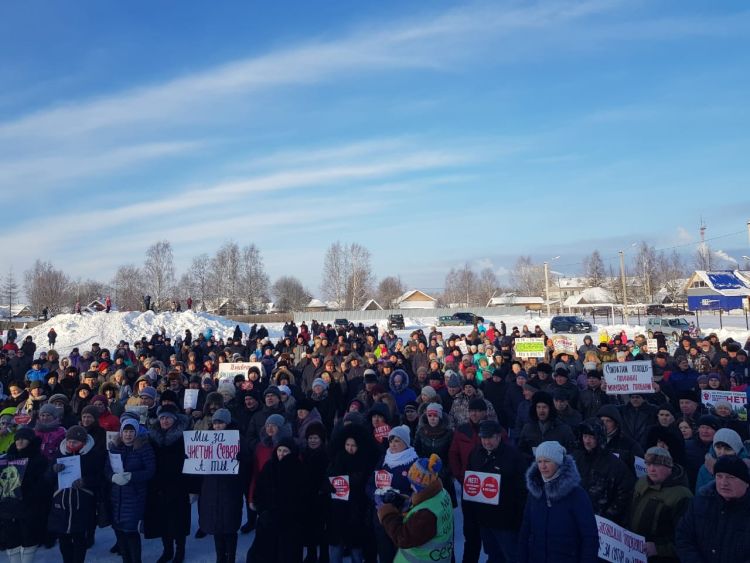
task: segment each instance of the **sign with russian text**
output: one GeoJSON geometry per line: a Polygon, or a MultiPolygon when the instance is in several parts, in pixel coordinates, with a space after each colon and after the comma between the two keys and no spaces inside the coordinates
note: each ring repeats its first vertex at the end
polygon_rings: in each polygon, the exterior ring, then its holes
{"type": "Polygon", "coordinates": [[[377,489],[386,489],[391,487],[392,479],[392,475],[389,471],[383,470],[376,470],[375,473],[375,485],[377,489]]]}
{"type": "Polygon", "coordinates": [[[603,364],[603,372],[606,384],[606,394],[644,394],[653,393],[652,377],[653,373],[651,361],[634,361],[630,362],[609,362],[603,364]]]}
{"type": "Polygon", "coordinates": [[[466,471],[464,476],[463,491],[463,499],[468,501],[494,505],[499,505],[501,475],[497,474],[474,471],[466,471]]]}
{"type": "Polygon", "coordinates": [[[561,335],[557,335],[552,337],[552,341],[555,355],[562,354],[575,354],[577,350],[576,342],[575,342],[574,338],[566,336],[561,335]]]}
{"type": "Polygon", "coordinates": [[[701,402],[708,407],[714,407],[719,401],[728,402],[732,410],[738,414],[739,420],[747,421],[747,409],[745,405],[748,402],[746,392],[723,391],[717,390],[705,389],[701,391],[701,402]]]}
{"type": "Polygon", "coordinates": [[[183,432],[186,458],[183,467],[183,473],[209,475],[213,474],[222,475],[238,474],[239,468],[239,462],[238,457],[240,445],[239,430],[207,431],[196,430],[183,432]]]}
{"type": "Polygon", "coordinates": [[[196,409],[197,405],[199,390],[197,389],[185,389],[184,391],[183,408],[186,410],[192,410],[196,409]]]}
{"type": "Polygon", "coordinates": [[[331,499],[348,501],[350,493],[350,484],[348,475],[343,475],[341,476],[329,476],[329,480],[334,490],[331,494],[331,499]]]}
{"type": "Polygon", "coordinates": [[[247,377],[248,371],[251,367],[255,367],[260,370],[261,376],[264,372],[263,365],[259,362],[225,362],[219,364],[219,370],[218,375],[220,381],[225,380],[229,380],[233,381],[236,375],[241,375],[247,377]]]}
{"type": "Polygon", "coordinates": [[[517,338],[515,341],[514,348],[515,356],[519,358],[542,358],[545,354],[545,348],[544,339],[540,338],[517,338]]]}
{"type": "Polygon", "coordinates": [[[386,424],[384,425],[376,426],[373,431],[374,438],[379,442],[383,443],[382,442],[387,439],[391,430],[391,426],[386,424]]]}
{"type": "Polygon", "coordinates": [[[600,516],[595,515],[599,538],[599,547],[598,558],[615,563],[647,563],[645,543],[645,538],[634,533],[600,516]]]}

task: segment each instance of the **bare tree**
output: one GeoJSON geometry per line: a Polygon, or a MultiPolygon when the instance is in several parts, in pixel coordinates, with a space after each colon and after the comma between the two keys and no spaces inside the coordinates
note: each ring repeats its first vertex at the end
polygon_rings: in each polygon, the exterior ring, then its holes
{"type": "Polygon", "coordinates": [[[605,266],[598,250],[594,250],[590,256],[584,258],[583,265],[583,274],[589,287],[602,287],[605,282],[606,274],[605,266]]]}
{"type": "Polygon", "coordinates": [[[713,251],[707,243],[703,242],[699,244],[694,257],[694,265],[696,270],[701,270],[708,271],[712,270],[713,265],[712,260],[713,251]]]}
{"type": "Polygon", "coordinates": [[[459,304],[465,306],[472,306],[477,304],[477,292],[478,284],[476,275],[467,263],[462,268],[458,269],[452,268],[446,276],[444,294],[443,298],[447,304],[459,304]]]}
{"type": "Polygon", "coordinates": [[[4,304],[7,304],[8,310],[8,320],[9,324],[13,316],[12,309],[13,304],[15,303],[19,292],[19,288],[14,276],[12,267],[10,267],[4,279],[2,289],[2,295],[4,304]]]}
{"type": "Polygon", "coordinates": [[[216,296],[211,290],[211,260],[208,255],[204,253],[193,258],[190,266],[188,270],[182,277],[180,282],[181,290],[185,297],[191,297],[195,303],[194,309],[206,311],[206,306],[208,301],[216,296]]]}
{"type": "Polygon", "coordinates": [[[636,276],[639,280],[643,289],[643,299],[650,303],[653,299],[653,295],[658,288],[656,287],[657,283],[657,253],[653,246],[648,245],[645,241],[641,241],[638,246],[638,250],[633,259],[633,270],[636,276]]]}
{"type": "Polygon", "coordinates": [[[379,282],[377,290],[377,298],[380,305],[387,309],[390,308],[395,307],[395,300],[405,292],[405,287],[400,277],[392,276],[388,276],[379,282]]]}
{"type": "Polygon", "coordinates": [[[153,301],[158,308],[162,308],[166,303],[173,288],[175,281],[175,274],[173,254],[171,243],[167,239],[156,243],[149,247],[146,252],[146,258],[143,269],[144,288],[152,297],[153,301]]]}
{"type": "Polygon", "coordinates": [[[110,294],[111,290],[109,285],[99,281],[90,279],[88,279],[82,282],[79,281],[75,289],[75,298],[80,301],[82,307],[85,307],[95,300],[104,301],[106,295],[110,294]]]}
{"type": "Polygon", "coordinates": [[[303,310],[311,298],[310,294],[304,287],[301,281],[293,276],[283,276],[276,280],[272,287],[272,292],[275,298],[277,308],[283,311],[299,311],[303,310]]]}
{"type": "Polygon", "coordinates": [[[494,297],[498,290],[499,286],[496,274],[491,268],[488,267],[481,270],[478,277],[476,290],[478,303],[483,306],[486,306],[489,301],[494,297]]]}
{"type": "Polygon", "coordinates": [[[522,256],[517,259],[514,269],[510,274],[510,279],[512,287],[523,295],[533,296],[537,295],[541,295],[544,287],[544,270],[543,265],[534,264],[530,256],[522,256]]]}
{"type": "Polygon", "coordinates": [[[262,256],[260,250],[253,243],[242,248],[240,267],[240,276],[241,294],[247,302],[251,310],[264,310],[264,303],[268,301],[269,289],[269,278],[265,270],[262,256]]]}
{"type": "Polygon", "coordinates": [[[26,271],[24,275],[24,287],[26,296],[33,311],[38,314],[46,307],[51,314],[59,313],[69,304],[71,283],[67,275],[61,270],[55,269],[51,263],[41,261],[37,259],[32,268],[26,271]]]}
{"type": "Polygon", "coordinates": [[[114,276],[113,283],[115,290],[115,304],[118,310],[123,311],[137,311],[141,310],[143,292],[142,273],[138,267],[131,264],[119,266],[114,276]]]}
{"type": "Polygon", "coordinates": [[[662,252],[658,254],[657,260],[658,284],[663,287],[667,295],[672,302],[683,302],[685,295],[685,279],[687,276],[687,268],[681,255],[675,250],[669,256],[662,252]]]}
{"type": "Polygon", "coordinates": [[[344,307],[346,303],[346,298],[349,272],[350,268],[348,250],[339,240],[330,245],[326,252],[324,259],[323,271],[321,289],[322,294],[329,300],[335,301],[336,307],[340,309],[344,307]]]}
{"type": "Polygon", "coordinates": [[[358,309],[366,303],[368,296],[372,294],[374,282],[374,275],[372,271],[370,260],[370,253],[368,249],[357,243],[352,243],[349,247],[348,251],[349,257],[348,262],[349,268],[346,287],[346,302],[347,308],[354,309],[358,309]]]}

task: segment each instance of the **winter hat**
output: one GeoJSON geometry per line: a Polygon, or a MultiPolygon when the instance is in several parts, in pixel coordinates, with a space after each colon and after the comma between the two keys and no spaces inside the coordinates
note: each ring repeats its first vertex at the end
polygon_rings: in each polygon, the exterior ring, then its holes
{"type": "Polygon", "coordinates": [[[69,403],[69,399],[65,394],[57,393],[59,394],[55,394],[50,397],[48,402],[51,404],[58,401],[63,403],[66,405],[70,404],[69,403]]]}
{"type": "Polygon", "coordinates": [[[469,411],[475,410],[473,411],[488,411],[487,405],[484,399],[478,398],[474,398],[469,402],[468,407],[469,411]]]}
{"type": "Polygon", "coordinates": [[[365,383],[377,383],[377,375],[374,369],[367,369],[364,373],[364,379],[365,383]]]}
{"type": "Polygon", "coordinates": [[[394,436],[398,438],[405,443],[407,447],[411,447],[411,442],[410,431],[409,427],[405,425],[401,425],[395,427],[390,430],[388,437],[389,439],[394,436]]]}
{"type": "Polygon", "coordinates": [[[480,423],[479,428],[479,438],[488,438],[501,433],[501,428],[500,424],[496,421],[492,420],[485,420],[480,423]]]}
{"type": "Polygon", "coordinates": [[[219,381],[219,384],[217,390],[225,399],[226,403],[227,402],[236,396],[236,388],[233,383],[227,380],[219,381]]]}
{"type": "Polygon", "coordinates": [[[310,399],[306,398],[302,398],[296,401],[296,409],[301,410],[312,411],[315,407],[315,403],[310,399]]]}
{"type": "Polygon", "coordinates": [[[313,388],[318,385],[322,386],[325,390],[329,389],[328,388],[328,383],[327,383],[321,378],[315,378],[312,383],[313,388]]]}
{"type": "Polygon", "coordinates": [[[583,362],[584,370],[588,372],[592,371],[596,371],[597,367],[597,366],[596,362],[591,361],[583,362]]]}
{"type": "Polygon", "coordinates": [[[155,401],[156,401],[157,395],[156,389],[152,387],[145,387],[140,391],[139,396],[142,397],[148,397],[155,401]]]}
{"type": "Polygon", "coordinates": [[[429,386],[425,386],[427,387],[422,388],[420,394],[424,397],[429,401],[437,396],[435,389],[429,386]]]}
{"type": "Polygon", "coordinates": [[[426,414],[433,413],[437,414],[438,416],[442,416],[443,412],[443,409],[442,404],[438,403],[429,403],[426,408],[425,410],[426,414]]]}
{"type": "Polygon", "coordinates": [[[719,408],[726,408],[731,410],[731,405],[728,401],[724,400],[719,400],[714,403],[714,410],[715,410],[719,408]]]}
{"type": "MultiPolygon", "coordinates": [[[[220,408],[213,414],[212,418],[212,422],[217,422],[215,421],[223,422],[226,424],[230,424],[232,419],[231,414],[229,410],[225,408],[220,408]]],[[[271,415],[274,416],[281,416],[279,415],[271,415]]]]}
{"type": "Polygon", "coordinates": [[[698,420],[697,426],[701,426],[705,425],[710,427],[717,431],[721,428],[721,424],[717,417],[710,415],[702,415],[698,420]]]}
{"type": "Polygon", "coordinates": [[[428,458],[419,458],[412,464],[408,472],[408,478],[411,485],[415,491],[419,492],[439,479],[439,475],[443,465],[441,460],[437,454],[433,454],[428,458]]]}
{"type": "Polygon", "coordinates": [[[650,464],[661,465],[669,468],[673,467],[673,460],[670,453],[667,449],[659,447],[652,447],[647,450],[644,457],[646,463],[650,464]]]}
{"type": "Polygon", "coordinates": [[[137,432],[139,427],[139,423],[136,419],[130,418],[125,418],[121,421],[120,428],[121,434],[125,429],[129,427],[133,429],[137,432]]]}
{"type": "Polygon", "coordinates": [[[723,443],[729,446],[734,451],[735,455],[739,455],[743,447],[743,441],[736,431],[728,428],[722,428],[715,433],[713,441],[714,446],[719,443],[723,443]]]}
{"type": "Polygon", "coordinates": [[[165,389],[162,393],[160,397],[161,404],[168,402],[177,404],[179,400],[176,393],[170,389],[165,389]]]}
{"type": "Polygon", "coordinates": [[[430,381],[434,381],[441,382],[444,380],[444,376],[439,372],[430,372],[428,379],[430,381]]]}
{"type": "Polygon", "coordinates": [[[447,382],[447,387],[452,388],[461,388],[461,383],[460,376],[456,372],[452,370],[446,370],[445,374],[445,378],[447,382]]]}
{"type": "Polygon", "coordinates": [[[266,388],[266,389],[263,394],[264,399],[267,395],[272,394],[276,395],[281,401],[281,392],[280,392],[278,387],[273,385],[266,388]]]}
{"type": "Polygon", "coordinates": [[[39,414],[47,414],[51,416],[56,419],[58,419],[62,416],[59,408],[48,403],[41,406],[39,410],[39,414]]]}
{"type": "Polygon", "coordinates": [[[361,412],[352,411],[354,412],[347,412],[343,419],[344,423],[348,423],[355,424],[361,426],[365,425],[365,419],[361,412]]]}
{"type": "Polygon", "coordinates": [[[404,407],[404,411],[405,413],[410,411],[417,412],[418,408],[418,405],[416,401],[408,401],[404,407]]]}
{"type": "Polygon", "coordinates": [[[88,414],[95,418],[93,419],[98,419],[101,413],[100,409],[93,405],[87,405],[87,406],[83,408],[81,412],[82,417],[84,414],[88,414]]]}
{"type": "Polygon", "coordinates": [[[264,426],[269,424],[274,425],[280,428],[285,424],[285,420],[283,416],[279,414],[271,414],[266,420],[264,426]]]}
{"type": "Polygon", "coordinates": [[[305,439],[309,438],[311,435],[315,435],[319,436],[322,441],[325,441],[326,436],[326,432],[325,428],[322,423],[318,422],[314,422],[308,426],[305,432],[305,439]]]}
{"type": "Polygon", "coordinates": [[[32,441],[35,439],[36,435],[34,431],[30,428],[25,426],[17,429],[14,436],[14,440],[25,440],[32,441]]]}
{"type": "Polygon", "coordinates": [[[750,484],[750,471],[747,465],[743,460],[736,456],[724,456],[718,459],[714,467],[714,474],[723,473],[731,475],[740,479],[746,483],[750,484]]]}
{"type": "Polygon", "coordinates": [[[536,447],[535,456],[535,460],[545,459],[549,460],[559,466],[563,463],[564,457],[567,453],[565,448],[556,441],[544,441],[536,447]]]}
{"type": "Polygon", "coordinates": [[[65,440],[73,440],[81,442],[85,444],[88,439],[88,434],[83,427],[78,425],[70,426],[65,435],[65,440]]]}
{"type": "Polygon", "coordinates": [[[678,400],[689,400],[696,403],[700,403],[699,395],[697,391],[690,389],[688,390],[684,390],[678,393],[678,400]]]}
{"type": "Polygon", "coordinates": [[[30,390],[35,389],[41,389],[42,387],[42,382],[40,381],[34,381],[29,384],[29,388],[30,390]]]}
{"type": "Polygon", "coordinates": [[[174,419],[176,421],[178,418],[178,413],[177,409],[174,405],[169,404],[163,405],[157,410],[157,417],[159,418],[166,417],[174,419]]]}

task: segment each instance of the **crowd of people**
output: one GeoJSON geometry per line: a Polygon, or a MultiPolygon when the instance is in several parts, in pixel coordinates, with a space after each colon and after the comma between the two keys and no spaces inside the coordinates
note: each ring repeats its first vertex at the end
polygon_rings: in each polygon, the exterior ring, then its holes
{"type": "Polygon", "coordinates": [[[598,515],[643,537],[649,562],[722,562],[750,560],[750,471],[748,467],[748,422],[726,401],[706,407],[699,396],[703,389],[748,392],[750,343],[684,335],[675,348],[658,333],[656,350],[648,350],[646,335],[587,335],[577,350],[558,351],[541,329],[477,324],[461,335],[415,329],[405,342],[391,331],[360,325],[339,326],[286,323],[282,336],[273,342],[264,326],[220,338],[207,329],[200,334],[155,334],[108,349],[95,344],[63,356],[9,331],[0,352],[0,545],[12,563],[30,563],[39,547],[58,548],[64,562],[83,562],[99,528],[112,526],[118,542],[110,549],[128,563],[141,562],[142,539],[160,539],[164,549],[158,563],[189,561],[192,503],[197,503],[197,542],[211,534],[218,563],[236,561],[238,533],[255,533],[247,562],[455,561],[454,538],[463,537],[463,563],[476,563],[484,552],[489,562],[595,562],[599,554],[598,515]],[[238,474],[201,476],[182,473],[185,459],[184,430],[239,430],[238,474]],[[603,363],[650,360],[653,371],[652,393],[607,395],[603,363]],[[467,471],[498,476],[496,502],[480,504],[461,491],[467,471]],[[518,358],[513,350],[516,337],[543,337],[547,344],[542,358],[518,358]],[[63,489],[57,483],[69,457],[80,456],[80,478],[63,489]],[[221,378],[220,364],[253,361],[246,373],[221,378]],[[185,390],[197,390],[197,403],[186,408],[185,390]],[[464,520],[461,537],[453,527],[459,509],[464,520]],[[123,463],[113,468],[112,453],[123,463]]]}

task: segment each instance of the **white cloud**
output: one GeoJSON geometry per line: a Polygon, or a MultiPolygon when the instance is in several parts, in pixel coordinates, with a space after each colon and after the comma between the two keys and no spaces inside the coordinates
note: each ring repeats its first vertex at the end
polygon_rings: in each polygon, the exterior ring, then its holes
{"type": "Polygon", "coordinates": [[[731,263],[736,264],[738,264],[738,261],[734,258],[722,250],[714,250],[713,252],[715,256],[719,257],[719,258],[731,263]]]}

